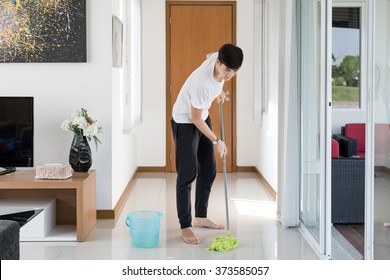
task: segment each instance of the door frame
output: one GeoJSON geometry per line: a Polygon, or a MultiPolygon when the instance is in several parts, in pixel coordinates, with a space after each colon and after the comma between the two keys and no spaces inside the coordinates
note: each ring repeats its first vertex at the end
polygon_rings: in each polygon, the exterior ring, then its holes
{"type": "Polygon", "coordinates": [[[365,235],[364,260],[375,260],[374,243],[374,217],[375,211],[374,206],[375,200],[374,191],[375,184],[374,180],[375,174],[374,170],[375,160],[375,116],[374,112],[375,104],[374,104],[376,92],[375,85],[375,38],[376,40],[375,31],[375,13],[376,5],[375,1],[367,1],[366,4],[367,12],[366,10],[367,19],[366,17],[367,31],[367,65],[368,71],[366,72],[367,86],[365,90],[367,90],[366,117],[367,118],[366,125],[366,146],[365,148],[366,152],[365,179],[366,177],[365,200],[365,235]]]}
{"type": "MultiPolygon", "coordinates": [[[[170,163],[171,159],[171,123],[170,121],[172,117],[171,108],[171,88],[170,84],[171,78],[171,67],[170,63],[171,59],[171,37],[170,22],[171,14],[170,10],[171,6],[205,6],[209,5],[216,6],[220,5],[222,6],[231,5],[233,13],[232,16],[233,26],[232,31],[233,43],[236,44],[236,1],[166,1],[166,159],[165,172],[172,172],[170,163]]],[[[231,153],[232,159],[232,164],[231,168],[232,172],[237,172],[237,166],[236,161],[237,155],[236,136],[237,138],[236,127],[236,77],[233,77],[231,81],[232,85],[232,91],[230,94],[230,102],[232,102],[232,149],[231,153]]]]}

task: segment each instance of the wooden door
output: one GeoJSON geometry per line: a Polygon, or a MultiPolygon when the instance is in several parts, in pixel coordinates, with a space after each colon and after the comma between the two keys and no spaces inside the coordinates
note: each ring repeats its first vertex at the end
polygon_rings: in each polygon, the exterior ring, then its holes
{"type": "MultiPolygon", "coordinates": [[[[167,12],[167,171],[175,172],[175,149],[171,129],[170,122],[172,115],[172,109],[181,88],[188,76],[205,60],[208,53],[215,52],[225,43],[235,43],[235,13],[236,9],[235,2],[177,2],[171,1],[166,4],[167,12]]],[[[235,163],[234,127],[235,77],[224,84],[224,90],[230,92],[230,101],[223,104],[224,131],[225,141],[228,151],[226,159],[227,172],[231,172],[235,163]]],[[[221,139],[218,103],[215,100],[209,111],[212,124],[213,132],[221,139]]],[[[222,161],[216,152],[217,164],[217,171],[222,173],[222,161]]]]}

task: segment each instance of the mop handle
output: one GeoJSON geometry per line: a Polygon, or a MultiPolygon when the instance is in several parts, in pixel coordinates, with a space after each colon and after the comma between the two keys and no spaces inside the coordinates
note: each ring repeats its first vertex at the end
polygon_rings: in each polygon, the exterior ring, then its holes
{"type": "MultiPolygon", "coordinates": [[[[230,231],[229,214],[228,200],[227,187],[226,160],[225,151],[222,156],[223,168],[224,181],[225,197],[226,220],[227,231],[230,231]]],[[[224,134],[223,116],[222,103],[220,101],[219,106],[220,128],[221,138],[221,140],[225,143],[224,134]]]]}

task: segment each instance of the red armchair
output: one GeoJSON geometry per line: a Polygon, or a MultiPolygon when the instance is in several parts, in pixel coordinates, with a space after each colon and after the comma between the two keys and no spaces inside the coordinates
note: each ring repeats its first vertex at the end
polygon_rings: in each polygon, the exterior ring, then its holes
{"type": "Polygon", "coordinates": [[[363,123],[349,123],[351,124],[346,124],[344,130],[344,135],[357,141],[357,156],[364,158],[365,156],[365,124],[363,123]]]}
{"type": "MultiPolygon", "coordinates": [[[[375,126],[375,158],[387,158],[390,154],[390,128],[389,124],[381,123],[377,123],[375,126]]],[[[365,135],[366,131],[364,123],[351,123],[345,125],[344,135],[357,141],[357,156],[361,157],[365,157],[365,135]]]]}
{"type": "MultiPolygon", "coordinates": [[[[333,135],[337,139],[332,139],[332,211],[332,223],[364,223],[365,191],[365,133],[366,131],[364,123],[350,123],[345,125],[344,131],[344,135],[333,135]]],[[[381,166],[390,167],[390,124],[377,123],[375,126],[375,166],[381,166]]]]}
{"type": "Polygon", "coordinates": [[[331,194],[332,208],[331,223],[364,223],[365,183],[365,160],[364,156],[365,138],[365,128],[364,124],[346,124],[344,130],[344,135],[333,135],[332,142],[332,160],[331,179],[332,189],[331,194]]]}
{"type": "Polygon", "coordinates": [[[340,149],[339,146],[339,142],[336,140],[332,138],[332,158],[338,158],[340,157],[339,150],[340,149]]]}

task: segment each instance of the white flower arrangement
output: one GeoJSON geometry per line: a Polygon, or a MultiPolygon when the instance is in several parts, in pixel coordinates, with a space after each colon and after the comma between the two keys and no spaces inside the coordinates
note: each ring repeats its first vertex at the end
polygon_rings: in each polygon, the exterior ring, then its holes
{"type": "Polygon", "coordinates": [[[101,144],[101,141],[98,139],[97,134],[102,132],[102,127],[98,125],[98,121],[89,116],[86,109],[83,108],[70,116],[72,117],[62,122],[61,128],[66,131],[72,131],[76,135],[84,136],[90,141],[93,139],[95,143],[96,149],[99,143],[101,144]]]}

